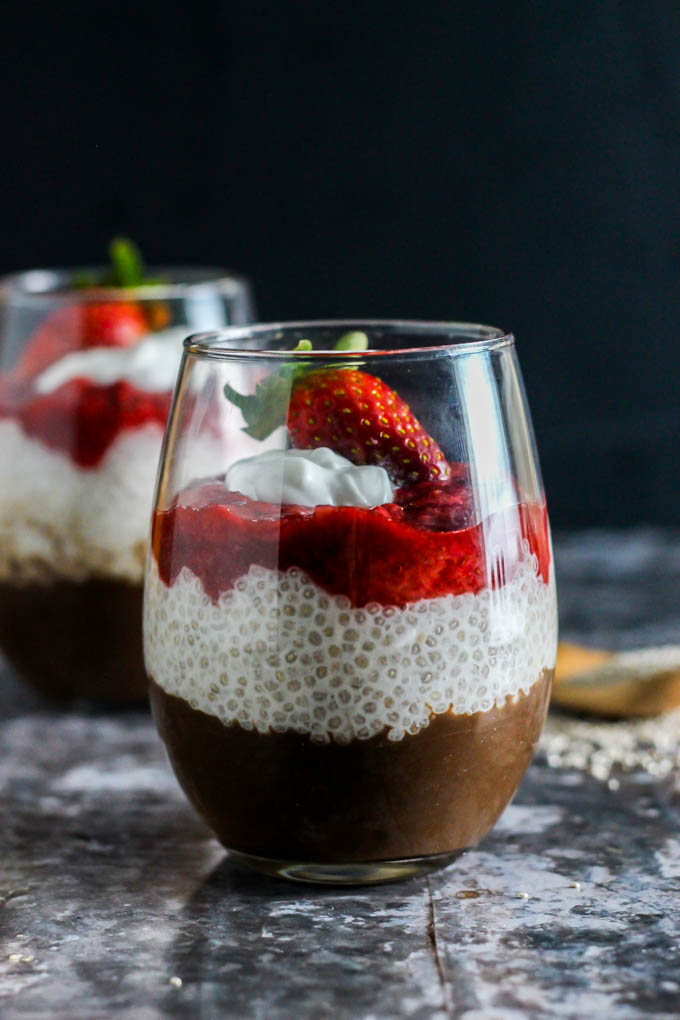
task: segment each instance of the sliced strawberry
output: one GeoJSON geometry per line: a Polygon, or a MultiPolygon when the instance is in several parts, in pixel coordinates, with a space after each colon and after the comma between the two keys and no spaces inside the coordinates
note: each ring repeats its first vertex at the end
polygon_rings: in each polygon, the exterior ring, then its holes
{"type": "Polygon", "coordinates": [[[398,489],[394,496],[395,502],[403,509],[405,521],[422,528],[439,531],[456,530],[468,526],[473,516],[473,506],[469,482],[468,466],[458,463],[449,463],[450,478],[445,482],[426,481],[398,489]]]}
{"type": "Polygon", "coordinates": [[[529,545],[531,553],[537,557],[539,573],[545,583],[549,582],[551,557],[549,521],[546,506],[533,503],[533,504],[520,504],[520,513],[523,535],[529,545]]]}

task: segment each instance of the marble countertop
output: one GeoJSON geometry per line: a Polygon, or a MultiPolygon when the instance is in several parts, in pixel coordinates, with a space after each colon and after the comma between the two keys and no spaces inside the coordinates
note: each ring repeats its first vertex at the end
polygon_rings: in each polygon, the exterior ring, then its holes
{"type": "MultiPolygon", "coordinates": [[[[656,1018],[680,1016],[680,773],[675,767],[661,777],[639,767],[600,779],[585,769],[559,767],[542,752],[533,764],[516,799],[485,842],[444,871],[411,881],[363,890],[328,890],[294,885],[238,871],[184,801],[146,713],[101,714],[91,710],[58,711],[21,689],[6,670],[0,679],[0,1013],[1,1017],[260,1018],[462,1018],[473,1020],[557,1017],[656,1018]]],[[[597,532],[562,537],[556,544],[564,635],[618,648],[680,640],[680,534],[646,530],[622,534],[597,532]]]]}

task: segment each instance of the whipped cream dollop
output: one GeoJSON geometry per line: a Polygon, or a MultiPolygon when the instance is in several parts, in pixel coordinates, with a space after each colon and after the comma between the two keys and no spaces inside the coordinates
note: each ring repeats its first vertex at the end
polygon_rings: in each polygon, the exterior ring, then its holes
{"type": "Polygon", "coordinates": [[[35,386],[38,393],[48,393],[75,378],[86,378],[96,384],[107,385],[124,380],[141,390],[149,392],[161,392],[173,389],[181,358],[183,341],[190,331],[188,327],[182,326],[153,333],[133,345],[126,347],[95,347],[70,353],[51,365],[36,378],[35,386]]]}
{"type": "Polygon", "coordinates": [[[270,503],[293,504],[312,507],[321,505],[369,508],[392,502],[393,494],[387,471],[380,466],[358,466],[327,447],[310,450],[272,450],[235,462],[226,473],[225,484],[229,490],[239,492],[251,499],[270,503]]]}

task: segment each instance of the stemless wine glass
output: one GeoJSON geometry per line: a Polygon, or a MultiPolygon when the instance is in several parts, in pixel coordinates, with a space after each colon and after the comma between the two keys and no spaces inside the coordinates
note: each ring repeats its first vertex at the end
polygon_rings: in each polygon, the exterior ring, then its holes
{"type": "Polygon", "coordinates": [[[248,283],[221,270],[193,268],[151,270],[161,283],[131,288],[80,285],[80,280],[104,280],[104,268],[73,271],[37,270],[6,277],[0,284],[0,649],[20,675],[45,693],[58,696],[81,696],[117,702],[146,699],[141,633],[143,571],[157,462],[184,339],[190,332],[248,321],[253,317],[248,283]]]}
{"type": "Polygon", "coordinates": [[[190,800],[235,859],[265,872],[313,882],[375,882],[445,864],[484,836],[513,796],[534,752],[546,712],[556,652],[556,607],[549,527],[534,443],[512,336],[485,326],[413,322],[350,321],[256,325],[188,338],[161,461],[145,590],[145,657],[155,718],[177,776],[190,800]]]}

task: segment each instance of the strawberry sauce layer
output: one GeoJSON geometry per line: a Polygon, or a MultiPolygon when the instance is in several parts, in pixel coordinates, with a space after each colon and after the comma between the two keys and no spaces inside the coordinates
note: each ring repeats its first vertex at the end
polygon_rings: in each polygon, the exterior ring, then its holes
{"type": "MultiPolygon", "coordinates": [[[[219,481],[200,484],[186,489],[169,509],[156,512],[153,525],[153,548],[161,579],[170,587],[184,566],[200,578],[209,597],[215,601],[254,565],[283,571],[296,566],[329,593],[345,595],[357,608],[372,602],[403,607],[418,600],[478,591],[487,586],[487,565],[484,549],[484,526],[470,523],[469,491],[459,476],[449,483],[422,483],[396,493],[397,502],[374,508],[277,506],[248,499],[240,493],[227,491],[219,481]]],[[[513,550],[504,569],[492,571],[494,586],[505,583],[517,562],[519,539],[524,537],[538,559],[540,575],[548,582],[550,558],[545,507],[526,504],[490,523],[492,529],[499,526],[513,550]]]]}
{"type": "Polygon", "coordinates": [[[108,385],[98,385],[85,378],[72,379],[53,391],[45,394],[38,394],[27,385],[18,384],[8,378],[0,384],[0,419],[12,419],[20,424],[25,433],[52,449],[68,455],[81,468],[94,468],[100,463],[109,448],[124,430],[138,428],[147,423],[155,423],[163,429],[170,409],[171,396],[170,392],[152,393],[140,390],[127,381],[121,381],[108,385]]]}

